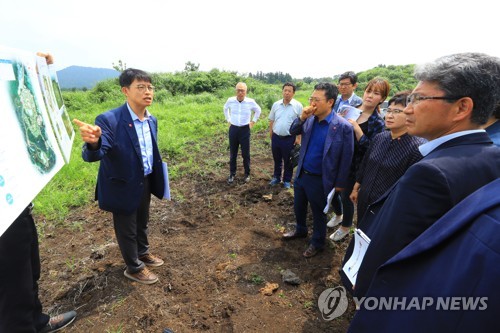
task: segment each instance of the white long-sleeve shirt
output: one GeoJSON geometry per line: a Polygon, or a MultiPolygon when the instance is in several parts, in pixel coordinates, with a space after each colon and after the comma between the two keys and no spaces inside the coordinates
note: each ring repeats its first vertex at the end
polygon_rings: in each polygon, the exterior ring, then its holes
{"type": "Polygon", "coordinates": [[[243,101],[239,102],[235,96],[228,98],[224,106],[223,112],[224,110],[225,119],[233,125],[238,126],[244,126],[249,124],[251,120],[251,112],[254,111],[253,121],[256,122],[260,116],[261,110],[260,106],[251,98],[245,97],[243,101]]]}

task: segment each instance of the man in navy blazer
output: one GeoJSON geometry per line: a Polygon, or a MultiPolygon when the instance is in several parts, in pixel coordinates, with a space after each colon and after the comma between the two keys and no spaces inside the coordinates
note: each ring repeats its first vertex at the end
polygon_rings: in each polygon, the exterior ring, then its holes
{"type": "Polygon", "coordinates": [[[334,187],[336,191],[341,191],[346,185],[354,148],[352,126],[344,119],[336,114],[332,109],[338,93],[337,87],[329,83],[320,83],[315,86],[313,94],[309,99],[310,105],[304,108],[299,118],[295,119],[290,128],[290,135],[302,135],[302,143],[294,186],[294,207],[296,218],[296,229],[283,235],[284,240],[307,237],[307,227],[306,220],[308,203],[310,204],[313,215],[313,232],[309,246],[303,254],[306,258],[314,256],[324,248],[326,233],[326,215],[323,211],[327,203],[327,197],[334,187]]]}
{"type": "Polygon", "coordinates": [[[154,88],[151,84],[151,78],[146,72],[135,69],[126,69],[119,77],[121,88],[128,101],[120,107],[101,114],[96,119],[94,126],[75,120],[80,127],[80,132],[84,142],[82,154],[83,159],[88,162],[100,161],[96,190],[96,198],[101,209],[112,212],[115,232],[122,255],[127,266],[124,275],[134,281],[145,284],[155,283],[159,278],[145,266],[155,267],[162,265],[164,261],[149,252],[148,231],[149,210],[151,194],[163,199],[164,191],[164,180],[162,162],[157,143],[157,120],[145,109],[153,102],[154,88]]]}
{"type": "MultiPolygon", "coordinates": [[[[401,304],[386,310],[367,310],[362,303],[350,325],[350,332],[481,332],[497,332],[500,309],[500,289],[496,287],[500,278],[500,243],[497,238],[500,233],[500,178],[481,188],[456,205],[400,252],[384,264],[376,271],[366,297],[375,297],[379,299],[386,297],[398,298],[401,304]],[[413,297],[414,306],[410,306],[413,297]],[[401,302],[405,296],[407,301],[401,302]]],[[[376,303],[371,299],[371,306],[376,303]]]]}
{"type": "Polygon", "coordinates": [[[338,96],[333,108],[334,112],[339,113],[337,112],[342,111],[344,106],[351,106],[356,107],[360,106],[363,102],[362,98],[356,95],[354,92],[357,87],[357,76],[353,71],[349,71],[344,73],[339,77],[338,84],[340,94],[338,96]]]}
{"type": "Polygon", "coordinates": [[[500,177],[500,149],[493,145],[489,137],[481,127],[492,113],[497,102],[497,92],[500,79],[500,59],[482,54],[474,53],[465,53],[442,57],[434,62],[417,68],[415,76],[419,82],[408,99],[408,104],[404,111],[406,115],[409,134],[422,137],[430,141],[419,147],[424,158],[409,168],[403,177],[377,201],[369,207],[365,216],[358,226],[372,239],[363,260],[355,284],[354,295],[360,297],[365,295],[378,268],[408,245],[453,207],[474,191],[488,183],[500,177]]]}

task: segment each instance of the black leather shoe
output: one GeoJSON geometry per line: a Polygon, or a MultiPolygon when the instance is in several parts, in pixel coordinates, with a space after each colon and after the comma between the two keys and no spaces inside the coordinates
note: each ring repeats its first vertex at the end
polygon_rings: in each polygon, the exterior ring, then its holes
{"type": "Polygon", "coordinates": [[[296,231],[291,231],[282,235],[282,239],[285,240],[290,240],[298,238],[305,238],[307,237],[307,233],[299,233],[296,231]]]}
{"type": "Polygon", "coordinates": [[[309,246],[303,254],[303,255],[305,258],[309,258],[314,256],[324,250],[321,248],[317,248],[312,245],[309,245],[309,246]]]}

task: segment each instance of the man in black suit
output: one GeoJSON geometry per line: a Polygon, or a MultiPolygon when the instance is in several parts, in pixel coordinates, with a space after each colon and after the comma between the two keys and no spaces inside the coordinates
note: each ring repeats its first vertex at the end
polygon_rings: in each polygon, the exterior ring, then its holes
{"type": "MultiPolygon", "coordinates": [[[[500,79],[500,59],[483,54],[473,53],[465,53],[442,57],[432,63],[416,68],[415,78],[420,81],[408,99],[408,104],[404,111],[406,115],[409,134],[422,137],[430,141],[419,148],[424,158],[419,162],[410,167],[402,178],[378,200],[369,207],[365,216],[358,226],[372,239],[363,260],[355,284],[354,295],[360,297],[366,295],[374,275],[379,267],[404,248],[455,205],[476,190],[500,177],[500,149],[492,144],[491,140],[481,126],[486,122],[493,111],[497,100],[497,92],[500,79]]],[[[351,287],[345,278],[343,283],[351,287]]]]}

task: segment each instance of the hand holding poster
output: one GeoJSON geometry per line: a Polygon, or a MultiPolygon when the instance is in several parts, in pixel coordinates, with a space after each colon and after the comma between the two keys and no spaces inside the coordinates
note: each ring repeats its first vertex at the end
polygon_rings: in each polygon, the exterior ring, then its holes
{"type": "Polygon", "coordinates": [[[46,102],[57,105],[54,89],[54,81],[46,77],[50,72],[43,58],[38,59],[43,77],[38,77],[35,55],[23,51],[5,48],[0,46],[0,110],[2,110],[2,120],[0,124],[0,138],[4,143],[0,147],[0,236],[60,169],[65,163],[63,152],[68,153],[71,149],[74,134],[71,123],[69,128],[64,125],[64,117],[65,109],[55,107],[54,115],[49,115],[46,102]],[[61,126],[60,131],[56,136],[54,126],[61,126]],[[40,81],[44,81],[44,89],[41,88],[40,81]],[[52,85],[52,91],[48,86],[52,85]]]}

